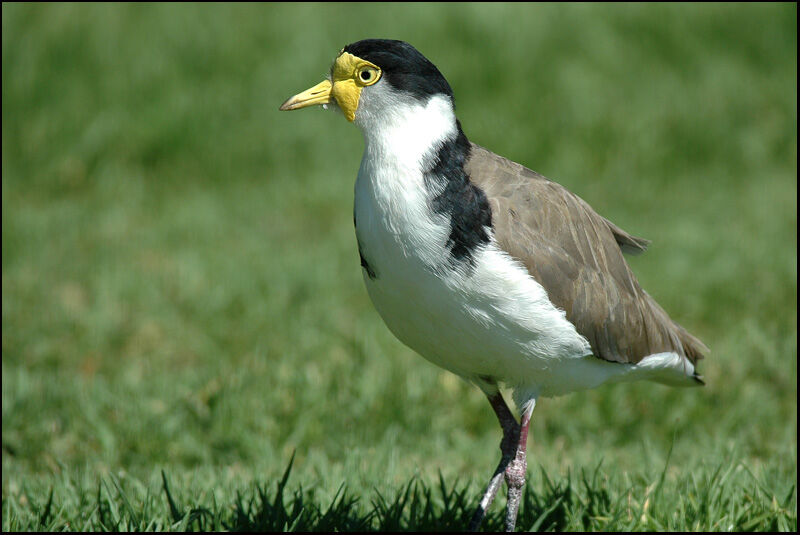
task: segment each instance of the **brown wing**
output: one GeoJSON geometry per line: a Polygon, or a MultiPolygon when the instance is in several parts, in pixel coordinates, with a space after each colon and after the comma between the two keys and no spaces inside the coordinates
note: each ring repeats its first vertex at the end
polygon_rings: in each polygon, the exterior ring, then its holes
{"type": "Polygon", "coordinates": [[[641,288],[622,255],[622,251],[643,252],[648,242],[627,233],[595,212],[587,203],[558,184],[524,167],[472,143],[472,150],[466,169],[471,181],[485,191],[492,209],[492,226],[499,246],[526,266],[529,272],[546,290],[550,299],[589,341],[596,356],[611,361],[635,364],[648,355],[673,351],[686,356],[694,363],[708,350],[702,343],[669,318],[665,311],[641,288]]]}

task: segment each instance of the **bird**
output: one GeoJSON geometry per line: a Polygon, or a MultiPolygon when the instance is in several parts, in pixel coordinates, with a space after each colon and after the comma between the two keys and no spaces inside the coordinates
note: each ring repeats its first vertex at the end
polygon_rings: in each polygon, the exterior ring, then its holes
{"type": "Polygon", "coordinates": [[[438,68],[412,45],[400,40],[364,39],[341,48],[325,80],[285,101],[278,109],[288,111],[318,105],[340,112],[363,133],[364,150],[354,187],[354,223],[361,268],[368,296],[389,329],[401,342],[431,362],[475,385],[485,394],[502,427],[501,458],[472,516],[469,529],[477,530],[503,482],[508,486],[504,528],[514,531],[527,469],[527,441],[532,413],[538,399],[594,388],[606,383],[644,379],[675,386],[704,385],[695,365],[710,351],[705,345],[672,319],[639,284],[623,255],[644,253],[650,242],[627,232],[593,210],[588,203],[558,183],[468,140],[456,115],[453,90],[438,68]],[[505,401],[500,387],[508,388],[519,413],[519,420],[505,401]]]}

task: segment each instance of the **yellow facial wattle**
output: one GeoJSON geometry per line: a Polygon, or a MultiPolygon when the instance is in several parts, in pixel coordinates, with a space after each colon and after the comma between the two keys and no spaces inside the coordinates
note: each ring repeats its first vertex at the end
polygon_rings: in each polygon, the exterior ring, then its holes
{"type": "Polygon", "coordinates": [[[282,104],[279,109],[284,111],[299,109],[315,105],[327,104],[333,98],[349,122],[354,121],[363,87],[374,84],[381,78],[382,72],[380,68],[368,61],[343,51],[335,61],[331,70],[330,80],[326,80],[309,89],[290,98],[282,104]]]}

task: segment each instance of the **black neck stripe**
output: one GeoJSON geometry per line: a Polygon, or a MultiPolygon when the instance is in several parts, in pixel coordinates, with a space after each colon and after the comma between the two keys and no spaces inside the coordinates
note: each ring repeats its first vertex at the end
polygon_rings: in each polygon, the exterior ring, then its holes
{"type": "Polygon", "coordinates": [[[451,258],[457,262],[466,262],[474,266],[474,253],[477,248],[488,243],[490,239],[489,232],[492,222],[491,208],[484,192],[470,181],[464,167],[470,154],[471,146],[457,120],[457,135],[443,143],[437,152],[435,160],[424,173],[425,183],[429,190],[440,191],[432,200],[432,208],[437,213],[447,215],[450,220],[450,231],[448,242],[451,258]]]}

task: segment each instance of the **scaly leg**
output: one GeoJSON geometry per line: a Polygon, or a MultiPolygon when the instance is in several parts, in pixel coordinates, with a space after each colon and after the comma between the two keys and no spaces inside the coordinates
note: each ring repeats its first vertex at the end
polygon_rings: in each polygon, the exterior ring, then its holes
{"type": "Polygon", "coordinates": [[[470,522],[469,527],[470,531],[477,531],[489,507],[493,501],[502,482],[502,478],[511,462],[516,459],[520,434],[520,427],[504,400],[499,390],[490,391],[484,390],[491,405],[495,412],[503,430],[503,438],[500,445],[502,457],[470,522]]]}
{"type": "Polygon", "coordinates": [[[505,470],[505,479],[508,487],[507,496],[506,527],[506,531],[513,532],[515,529],[517,515],[521,499],[522,491],[525,482],[527,466],[526,457],[526,448],[531,416],[535,403],[535,399],[528,404],[523,411],[520,424],[519,438],[514,459],[510,462],[505,470]]]}

